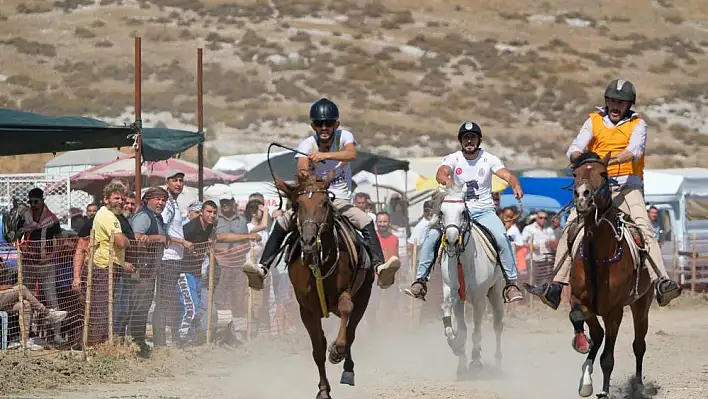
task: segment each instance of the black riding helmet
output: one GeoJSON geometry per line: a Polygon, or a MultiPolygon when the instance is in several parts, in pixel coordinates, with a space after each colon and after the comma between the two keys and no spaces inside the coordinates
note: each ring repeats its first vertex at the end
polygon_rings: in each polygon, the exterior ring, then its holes
{"type": "Polygon", "coordinates": [[[309,116],[311,121],[335,121],[339,120],[339,112],[338,108],[336,104],[330,100],[326,98],[321,98],[321,99],[313,103],[310,108],[309,116]]]}
{"type": "Polygon", "coordinates": [[[477,123],[473,122],[464,122],[458,130],[458,141],[460,141],[464,135],[469,134],[473,134],[479,137],[481,143],[482,136],[482,132],[480,127],[477,123]]]}
{"type": "Polygon", "coordinates": [[[482,132],[480,127],[477,123],[473,122],[464,122],[458,130],[458,141],[462,142],[462,139],[465,135],[470,134],[476,135],[479,139],[478,143],[474,150],[468,151],[463,148],[463,153],[470,155],[474,154],[481,148],[482,136],[482,132]]]}
{"type": "Polygon", "coordinates": [[[636,101],[636,90],[634,85],[630,82],[625,80],[620,79],[616,79],[611,81],[605,91],[604,98],[610,98],[625,101],[630,101],[633,105],[636,101]]]}

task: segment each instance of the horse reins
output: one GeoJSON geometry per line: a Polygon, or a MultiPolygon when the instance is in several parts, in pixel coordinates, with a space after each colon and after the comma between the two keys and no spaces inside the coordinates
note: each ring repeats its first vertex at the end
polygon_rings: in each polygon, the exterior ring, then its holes
{"type": "MultiPolygon", "coordinates": [[[[326,221],[322,222],[316,221],[312,217],[302,220],[299,219],[297,224],[301,239],[303,226],[307,224],[314,224],[317,230],[316,241],[316,248],[318,252],[317,263],[316,265],[311,265],[311,267],[318,267],[325,264],[330,258],[331,252],[325,257],[324,251],[321,240],[322,232],[329,225],[326,221]]],[[[333,247],[336,257],[332,267],[322,276],[317,279],[324,280],[333,274],[336,269],[336,264],[338,263],[340,255],[339,251],[337,250],[339,245],[337,234],[334,234],[335,245],[333,247]]],[[[305,190],[297,192],[297,196],[308,195],[310,199],[314,193],[323,193],[328,195],[328,200],[326,204],[331,204],[330,197],[331,193],[325,189],[318,189],[316,190],[305,190]]],[[[332,210],[330,206],[327,216],[329,217],[332,210]]]]}
{"type": "Polygon", "coordinates": [[[462,227],[455,224],[450,224],[442,227],[443,231],[442,230],[441,244],[447,256],[456,255],[459,262],[460,254],[464,252],[464,248],[468,242],[471,235],[469,234],[471,230],[468,209],[466,205],[466,201],[462,199],[456,199],[452,200],[443,199],[440,203],[461,203],[465,204],[465,210],[464,214],[465,222],[462,227]],[[458,236],[456,244],[456,253],[451,253],[446,241],[445,232],[448,228],[455,228],[458,232],[458,236]]]}

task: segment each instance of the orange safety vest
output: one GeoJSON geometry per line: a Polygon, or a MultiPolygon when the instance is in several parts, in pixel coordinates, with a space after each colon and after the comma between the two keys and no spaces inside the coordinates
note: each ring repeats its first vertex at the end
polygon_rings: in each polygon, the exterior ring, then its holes
{"type": "MultiPolygon", "coordinates": [[[[614,157],[627,148],[633,131],[636,126],[642,120],[638,116],[634,116],[628,121],[617,126],[607,127],[604,122],[602,112],[597,112],[588,115],[592,123],[592,129],[593,137],[588,146],[588,151],[597,153],[600,157],[604,157],[608,152],[614,157]]],[[[640,159],[608,166],[608,176],[613,177],[635,175],[643,179],[645,163],[645,155],[643,154],[640,159]]]]}

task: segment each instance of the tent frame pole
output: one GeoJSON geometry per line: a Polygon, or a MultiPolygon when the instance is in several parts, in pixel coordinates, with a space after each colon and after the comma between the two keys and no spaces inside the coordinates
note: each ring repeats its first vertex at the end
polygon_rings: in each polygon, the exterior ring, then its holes
{"type": "MultiPolygon", "coordinates": [[[[203,48],[197,48],[197,108],[197,121],[198,133],[204,136],[203,123],[203,48]]],[[[198,197],[199,201],[204,201],[204,144],[202,142],[198,144],[198,197]]]]}
{"type": "Polygon", "coordinates": [[[134,148],[135,152],[135,185],[134,190],[136,198],[140,199],[142,197],[141,192],[141,185],[142,143],[142,91],[141,60],[141,37],[135,37],[134,84],[134,101],[135,121],[136,135],[134,148]]]}

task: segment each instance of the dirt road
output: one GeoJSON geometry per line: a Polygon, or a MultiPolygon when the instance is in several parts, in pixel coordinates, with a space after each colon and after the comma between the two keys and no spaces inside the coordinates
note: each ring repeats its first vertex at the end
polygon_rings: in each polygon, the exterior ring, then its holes
{"type": "MultiPolygon", "coordinates": [[[[438,323],[425,326],[416,331],[362,331],[354,347],[357,387],[338,385],[342,365],[327,365],[334,398],[448,398],[512,398],[535,399],[576,398],[581,365],[584,358],[570,349],[571,331],[565,312],[540,309],[538,305],[536,310],[517,317],[507,317],[504,338],[504,361],[501,370],[494,370],[493,363],[494,337],[489,320],[485,321],[483,337],[483,357],[487,364],[486,371],[471,381],[458,382],[455,377],[456,359],[446,344],[441,327],[438,323]]],[[[76,391],[57,394],[64,398],[167,398],[233,398],[254,399],[285,398],[313,398],[316,392],[317,373],[310,356],[309,341],[300,340],[293,343],[253,341],[244,348],[234,350],[198,348],[187,352],[173,350],[169,357],[169,369],[173,376],[127,385],[96,385],[86,386],[76,391]]],[[[708,398],[708,300],[695,299],[667,309],[653,308],[645,364],[645,383],[657,390],[644,397],[694,399],[708,398]]],[[[632,332],[632,318],[626,316],[620,332],[613,382],[615,398],[636,398],[622,389],[634,369],[634,359],[631,348],[632,332]]],[[[594,376],[596,393],[601,386],[602,376],[598,360],[594,376]]],[[[325,329],[332,338],[335,323],[325,329]]]]}

